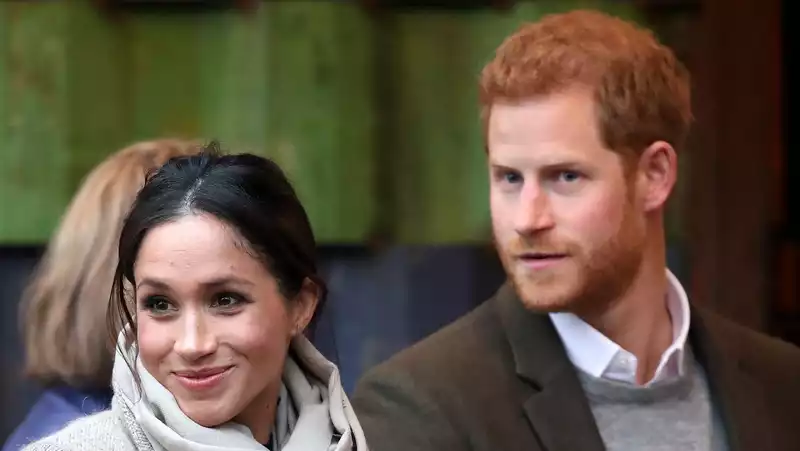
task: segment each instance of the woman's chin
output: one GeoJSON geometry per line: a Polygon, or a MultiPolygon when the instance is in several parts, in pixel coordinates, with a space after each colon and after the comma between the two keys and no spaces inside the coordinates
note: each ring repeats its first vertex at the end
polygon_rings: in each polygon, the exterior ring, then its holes
{"type": "Polygon", "coordinates": [[[208,428],[214,428],[218,426],[227,422],[229,420],[222,420],[217,418],[211,417],[206,416],[196,417],[189,416],[189,418],[199,425],[208,428]]]}
{"type": "Polygon", "coordinates": [[[178,401],[180,407],[183,413],[194,422],[201,426],[209,428],[214,428],[231,420],[235,415],[228,412],[229,409],[221,408],[219,401],[215,402],[201,401],[194,401],[182,402],[178,401]]]}

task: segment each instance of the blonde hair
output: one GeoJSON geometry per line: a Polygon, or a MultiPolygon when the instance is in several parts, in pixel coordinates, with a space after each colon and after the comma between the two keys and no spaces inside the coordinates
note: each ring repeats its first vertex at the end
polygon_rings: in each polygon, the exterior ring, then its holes
{"type": "Polygon", "coordinates": [[[196,153],[200,147],[198,143],[173,139],[165,139],[136,143],[111,155],[91,171],[70,203],[45,253],[23,295],[21,317],[26,355],[25,374],[45,384],[62,383],[81,388],[104,388],[109,386],[113,358],[105,320],[118,254],[118,243],[123,221],[148,173],[164,164],[172,157],[196,153]]]}

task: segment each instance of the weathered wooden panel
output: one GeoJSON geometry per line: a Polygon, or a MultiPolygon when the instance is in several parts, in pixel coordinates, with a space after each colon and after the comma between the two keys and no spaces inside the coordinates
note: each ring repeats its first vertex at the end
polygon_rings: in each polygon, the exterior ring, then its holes
{"type": "Polygon", "coordinates": [[[687,223],[693,279],[691,293],[696,302],[703,303],[735,321],[754,329],[767,330],[767,315],[774,297],[774,270],[776,249],[772,245],[776,191],[772,160],[783,144],[780,130],[782,94],[780,90],[780,5],[776,2],[704,0],[701,26],[704,31],[697,43],[701,51],[696,79],[697,89],[698,146],[696,154],[692,155],[691,196],[687,198],[688,208],[687,223]]]}
{"type": "MultiPolygon", "coordinates": [[[[200,36],[204,29],[198,19],[207,16],[193,15],[177,15],[142,14],[126,17],[122,31],[127,49],[126,60],[128,79],[130,117],[133,134],[138,139],[156,136],[174,136],[191,137],[200,136],[202,132],[199,121],[204,93],[200,86],[199,70],[203,62],[201,57],[204,52],[209,64],[216,64],[216,55],[201,47],[200,36]]],[[[215,15],[208,19],[218,19],[215,15]]]]}
{"type": "Polygon", "coordinates": [[[66,121],[64,150],[69,156],[69,171],[65,174],[68,190],[65,194],[69,195],[77,189],[84,176],[100,161],[123,145],[131,138],[129,130],[130,110],[127,100],[127,80],[125,46],[119,31],[119,24],[101,15],[97,9],[84,2],[73,2],[69,11],[68,35],[64,39],[67,53],[65,94],[66,98],[66,121]]]}
{"type": "Polygon", "coordinates": [[[226,149],[272,155],[287,169],[307,207],[319,239],[326,242],[356,242],[364,239],[371,229],[374,213],[373,179],[373,137],[371,23],[355,4],[308,2],[264,3],[252,13],[230,12],[168,14],[140,13],[102,14],[86,2],[57,2],[49,3],[3,3],[2,42],[3,68],[0,78],[3,100],[0,139],[2,160],[0,242],[45,241],[83,175],[105,156],[132,141],[167,136],[221,140],[226,149]]]}
{"type": "Polygon", "coordinates": [[[585,6],[600,8],[624,17],[633,17],[631,8],[595,1],[542,1],[520,3],[508,12],[485,11],[469,13],[431,13],[421,12],[397,14],[388,19],[385,27],[388,61],[382,77],[391,77],[386,91],[392,97],[384,103],[390,114],[386,142],[390,156],[381,158],[389,167],[382,170],[393,178],[391,198],[396,238],[403,242],[428,243],[487,241],[490,237],[487,172],[477,96],[477,82],[480,71],[504,38],[513,32],[524,22],[537,20],[545,14],[585,6]]]}
{"type": "Polygon", "coordinates": [[[365,242],[380,218],[380,232],[401,242],[428,243],[484,241],[490,236],[485,161],[476,92],[477,75],[500,41],[525,21],[538,19],[544,13],[582,6],[600,6],[626,16],[629,8],[593,1],[521,3],[510,12],[438,13],[393,13],[377,23],[352,2],[264,2],[251,13],[234,12],[104,15],[85,2],[19,3],[3,4],[2,61],[9,68],[0,72],[0,88],[7,100],[0,111],[3,172],[0,236],[1,241],[44,241],[83,175],[103,157],[131,141],[167,136],[221,140],[226,149],[271,155],[287,170],[307,208],[321,242],[365,242]],[[31,149],[48,149],[46,158],[31,149]],[[10,13],[22,18],[11,24],[10,13]],[[57,50],[41,51],[46,44],[57,50]]]}
{"type": "Polygon", "coordinates": [[[394,16],[385,32],[389,32],[389,48],[384,50],[391,57],[383,75],[391,80],[390,101],[387,106],[392,109],[386,145],[391,147],[380,150],[390,154],[384,158],[388,166],[382,169],[391,177],[395,236],[401,242],[453,242],[484,238],[489,227],[485,167],[477,104],[476,75],[497,39],[509,30],[489,13],[477,13],[471,16],[450,14],[413,13],[394,16]]]}
{"type": "Polygon", "coordinates": [[[374,189],[375,147],[374,126],[376,113],[373,102],[373,85],[376,74],[373,65],[373,23],[354,2],[274,2],[268,4],[268,47],[267,99],[269,110],[267,130],[268,150],[276,153],[276,157],[292,176],[314,224],[315,231],[323,240],[331,242],[356,242],[365,240],[373,227],[377,201],[374,189]]]}
{"type": "Polygon", "coordinates": [[[4,242],[37,242],[47,235],[59,216],[70,195],[69,188],[70,153],[66,150],[67,110],[67,60],[66,37],[68,33],[68,7],[65,2],[30,3],[26,2],[0,2],[0,92],[0,236],[4,242]]]}
{"type": "Polygon", "coordinates": [[[193,70],[198,78],[198,88],[201,93],[198,123],[203,137],[220,139],[226,148],[236,151],[244,151],[264,154],[269,152],[267,138],[267,120],[269,113],[267,71],[268,67],[267,8],[260,8],[247,16],[237,13],[227,13],[208,18],[202,22],[201,29],[192,43],[198,50],[193,70]]]}

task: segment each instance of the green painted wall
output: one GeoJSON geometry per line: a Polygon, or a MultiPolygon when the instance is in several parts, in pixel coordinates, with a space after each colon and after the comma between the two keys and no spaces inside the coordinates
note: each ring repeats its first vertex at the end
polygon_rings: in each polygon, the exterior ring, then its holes
{"type": "Polygon", "coordinates": [[[510,12],[481,12],[465,14],[411,13],[396,15],[388,21],[389,68],[387,76],[392,80],[388,145],[390,170],[384,171],[391,177],[395,235],[401,242],[436,243],[485,241],[491,238],[488,198],[488,181],[477,93],[478,75],[503,39],[525,22],[539,20],[544,14],[582,7],[598,7],[630,19],[637,19],[630,8],[604,4],[599,1],[542,0],[534,2],[522,2],[510,12]]]}
{"type": "MultiPolygon", "coordinates": [[[[509,13],[483,12],[464,14],[420,13],[392,14],[378,22],[351,2],[265,2],[255,13],[207,13],[102,15],[86,2],[0,2],[0,243],[45,242],[83,176],[104,156],[133,141],[164,136],[218,138],[229,150],[254,152],[273,157],[288,171],[305,204],[321,242],[365,242],[376,232],[405,243],[481,242],[489,237],[486,171],[478,112],[476,84],[478,73],[497,45],[523,21],[535,20],[545,13],[580,6],[603,6],[602,1],[527,1],[509,13]]],[[[632,18],[630,10],[617,7],[614,12],[632,18]]]]}
{"type": "Polygon", "coordinates": [[[0,5],[0,121],[0,235],[5,242],[41,240],[59,217],[71,194],[71,165],[72,155],[67,142],[69,129],[67,83],[68,50],[64,38],[68,33],[67,6],[62,1],[42,6],[3,1],[0,5]]]}
{"type": "Polygon", "coordinates": [[[219,138],[226,148],[272,156],[282,164],[296,185],[322,242],[362,242],[370,232],[375,210],[372,192],[374,111],[372,106],[371,21],[353,4],[329,2],[266,2],[253,14],[236,13],[128,14],[113,17],[102,14],[86,2],[0,2],[0,231],[0,243],[45,242],[83,176],[105,156],[130,142],[164,136],[219,138]]]}

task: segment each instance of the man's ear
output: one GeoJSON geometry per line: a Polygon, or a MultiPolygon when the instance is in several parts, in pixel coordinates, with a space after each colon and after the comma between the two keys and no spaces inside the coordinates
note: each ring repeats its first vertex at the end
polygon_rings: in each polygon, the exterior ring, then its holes
{"type": "Polygon", "coordinates": [[[645,149],[639,158],[636,182],[640,200],[644,211],[649,212],[663,208],[673,189],[677,179],[678,161],[676,152],[670,144],[664,141],[656,141],[645,149]]]}

